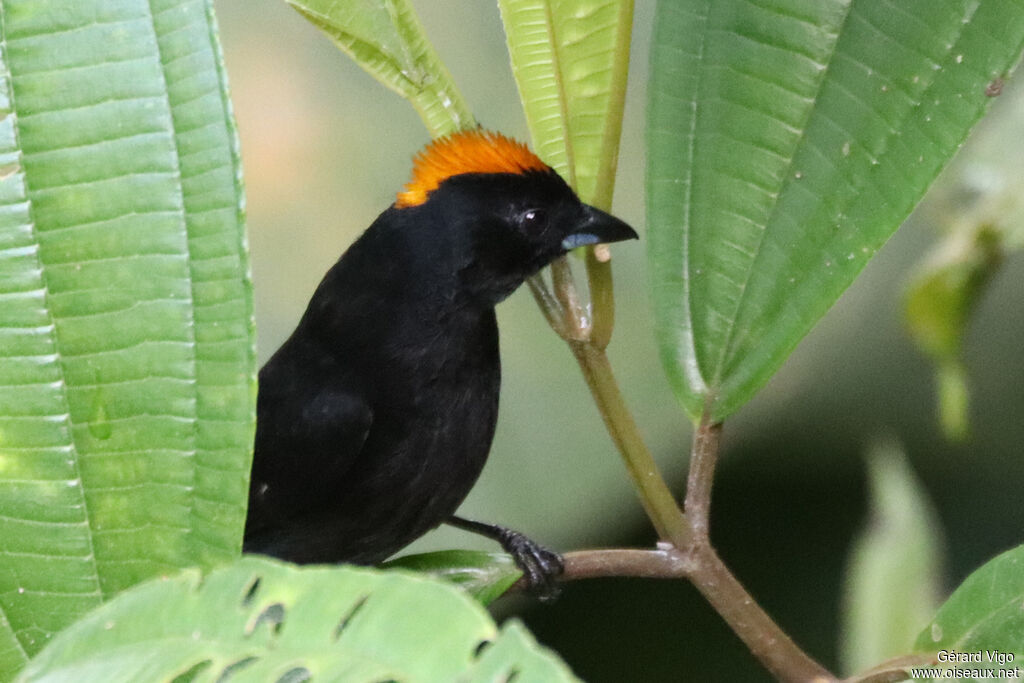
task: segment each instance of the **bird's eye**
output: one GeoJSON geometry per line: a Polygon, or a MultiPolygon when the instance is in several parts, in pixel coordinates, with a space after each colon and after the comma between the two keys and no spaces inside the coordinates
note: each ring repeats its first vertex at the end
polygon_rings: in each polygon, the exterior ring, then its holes
{"type": "Polygon", "coordinates": [[[523,229],[527,234],[536,235],[542,232],[547,227],[547,215],[544,210],[535,208],[524,211],[520,215],[520,223],[523,229]]]}

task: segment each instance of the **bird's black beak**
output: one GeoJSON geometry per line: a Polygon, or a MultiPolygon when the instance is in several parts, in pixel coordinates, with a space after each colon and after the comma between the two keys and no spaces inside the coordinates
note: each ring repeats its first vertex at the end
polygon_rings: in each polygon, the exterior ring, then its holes
{"type": "Polygon", "coordinates": [[[597,208],[584,204],[582,214],[579,220],[561,242],[561,247],[567,251],[579,247],[592,244],[616,242],[631,239],[638,239],[638,235],[629,225],[617,218],[597,208]]]}

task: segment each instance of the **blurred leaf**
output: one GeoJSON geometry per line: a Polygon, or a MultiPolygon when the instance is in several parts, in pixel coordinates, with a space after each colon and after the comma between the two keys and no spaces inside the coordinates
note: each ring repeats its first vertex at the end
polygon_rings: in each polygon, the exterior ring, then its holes
{"type": "Polygon", "coordinates": [[[327,35],[345,52],[380,82],[409,100],[423,119],[432,137],[439,137],[463,128],[470,128],[477,125],[461,94],[425,34],[408,0],[285,0],[327,35]]]}
{"type": "Polygon", "coordinates": [[[1006,247],[1006,231],[999,225],[999,216],[988,213],[996,208],[988,202],[980,201],[990,209],[981,213],[976,210],[960,210],[956,219],[949,221],[949,235],[924,262],[911,279],[906,296],[904,314],[911,337],[917,345],[935,364],[940,423],[948,439],[961,440],[967,436],[968,428],[969,394],[963,356],[963,342],[971,316],[983,296],[987,286],[1001,265],[1006,247]]]}
{"type": "Polygon", "coordinates": [[[226,561],[240,553],[254,418],[254,360],[251,295],[242,219],[237,147],[210,3],[204,0],[83,0],[79,2],[3,1],[0,79],[0,206],[0,509],[0,607],[0,679],[9,676],[54,633],[112,594],[144,578],[180,567],[226,561]]]}
{"type": "Polygon", "coordinates": [[[648,250],[657,327],[663,360],[680,402],[694,419],[708,409],[713,420],[723,419],[743,405],[769,379],[808,330],[825,313],[907,215],[992,100],[985,89],[1018,61],[1024,41],[1024,5],[958,0],[914,0],[897,5],[881,0],[769,0],[752,4],[739,0],[697,3],[660,2],[656,16],[648,120],[648,250]]]}
{"type": "Polygon", "coordinates": [[[627,78],[633,9],[633,0],[498,0],[515,76],[537,153],[571,183],[582,199],[608,210],[611,205],[627,78]]]}
{"type": "Polygon", "coordinates": [[[991,231],[980,230],[968,235],[957,235],[958,239],[947,241],[919,271],[912,282],[907,294],[905,314],[911,334],[920,348],[936,360],[951,360],[959,358],[969,314],[983,287],[1002,259],[996,236],[991,231]]]}
{"type": "Polygon", "coordinates": [[[403,556],[384,564],[382,568],[401,568],[429,574],[456,584],[473,596],[477,601],[486,606],[501,596],[521,577],[522,573],[509,555],[501,553],[490,553],[479,551],[449,550],[403,556]]]}
{"type": "Polygon", "coordinates": [[[970,427],[969,419],[970,397],[966,366],[962,360],[958,358],[937,363],[935,368],[938,418],[939,425],[948,440],[955,441],[965,441],[969,435],[970,427]]]}
{"type": "Polygon", "coordinates": [[[904,455],[895,444],[877,446],[869,455],[870,515],[867,525],[853,544],[845,579],[842,650],[843,667],[849,673],[860,671],[911,650],[917,635],[933,614],[939,603],[939,589],[941,574],[941,545],[936,515],[904,455]]]}
{"type": "MultiPolygon", "coordinates": [[[[1009,667],[1018,666],[1024,653],[1024,546],[1019,546],[996,557],[971,574],[942,606],[931,623],[920,633],[915,646],[918,651],[933,656],[941,650],[954,650],[965,653],[981,652],[985,661],[981,666],[994,666],[987,654],[996,651],[1015,654],[1015,662],[1009,663],[1009,667]]],[[[980,665],[973,663],[962,666],[975,668],[980,665]]]]}
{"type": "Polygon", "coordinates": [[[462,592],[439,581],[412,574],[351,567],[300,567],[250,556],[201,578],[194,569],[168,579],[153,580],[126,592],[58,635],[29,665],[19,680],[97,682],[172,680],[182,676],[199,681],[235,680],[254,681],[314,680],[433,682],[509,680],[516,670],[521,680],[566,681],[576,680],[556,656],[541,647],[517,624],[508,624],[500,632],[488,614],[462,592]]]}

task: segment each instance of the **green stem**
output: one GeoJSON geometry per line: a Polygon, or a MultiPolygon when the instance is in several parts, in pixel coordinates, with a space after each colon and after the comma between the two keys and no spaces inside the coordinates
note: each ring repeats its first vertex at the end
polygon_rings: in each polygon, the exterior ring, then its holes
{"type": "Polygon", "coordinates": [[[565,255],[553,261],[551,265],[552,279],[554,290],[554,295],[558,303],[558,309],[563,320],[565,333],[561,335],[567,341],[586,341],[590,325],[585,320],[583,308],[580,304],[571,265],[565,255]]]}
{"type": "Polygon", "coordinates": [[[655,460],[645,444],[634,419],[624,401],[605,352],[589,343],[571,343],[570,346],[578,362],[609,433],[624,460],[629,474],[648,516],[654,525],[659,537],[680,548],[688,546],[692,535],[685,518],[660,472],[655,460]]]}
{"type": "MultiPolygon", "coordinates": [[[[673,543],[655,550],[613,549],[575,552],[565,555],[565,571],[559,580],[566,581],[611,576],[688,579],[708,601],[760,662],[779,680],[788,683],[838,683],[838,679],[798,647],[758,604],[723,562],[709,542],[708,532],[711,486],[720,443],[721,425],[704,418],[695,431],[686,496],[687,515],[681,515],[643,444],[630,415],[625,410],[603,353],[582,344],[573,346],[613,438],[623,453],[649,515],[662,536],[673,543]]],[[[887,669],[872,673],[865,681],[888,681],[893,672],[887,669]]]]}
{"type": "Polygon", "coordinates": [[[565,338],[569,332],[565,328],[565,321],[564,316],[560,314],[560,308],[558,302],[553,295],[542,274],[538,273],[527,279],[528,286],[549,325],[560,337],[565,338]]]}
{"type": "Polygon", "coordinates": [[[591,303],[590,343],[600,350],[606,349],[611,339],[614,326],[615,310],[613,285],[610,256],[607,245],[597,245],[586,248],[586,264],[591,303]]]}

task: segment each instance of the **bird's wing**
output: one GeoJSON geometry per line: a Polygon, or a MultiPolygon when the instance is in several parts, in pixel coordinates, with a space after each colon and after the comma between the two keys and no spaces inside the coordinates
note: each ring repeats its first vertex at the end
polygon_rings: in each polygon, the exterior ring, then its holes
{"type": "Polygon", "coordinates": [[[260,374],[257,427],[250,494],[249,528],[271,525],[298,510],[310,510],[327,504],[335,498],[346,473],[361,453],[373,421],[373,411],[359,392],[311,377],[298,377],[287,369],[281,368],[286,377],[278,377],[279,370],[269,363],[260,374]]]}

